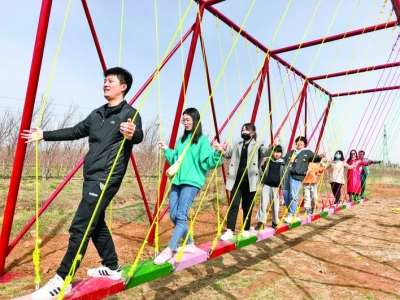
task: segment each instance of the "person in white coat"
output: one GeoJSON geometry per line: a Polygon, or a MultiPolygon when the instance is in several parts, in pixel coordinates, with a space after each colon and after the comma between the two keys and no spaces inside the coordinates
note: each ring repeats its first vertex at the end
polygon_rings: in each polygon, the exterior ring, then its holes
{"type": "Polygon", "coordinates": [[[261,157],[268,157],[271,153],[271,149],[262,145],[256,145],[256,129],[253,123],[247,123],[242,126],[241,133],[242,140],[231,149],[224,153],[223,157],[230,160],[230,162],[227,174],[226,189],[230,191],[230,196],[232,202],[228,213],[227,226],[227,230],[219,239],[226,241],[233,237],[236,224],[240,202],[242,202],[243,218],[245,225],[242,235],[245,238],[249,237],[249,232],[251,221],[251,214],[257,187],[260,181],[260,177],[259,166],[261,157]],[[245,220],[248,215],[247,223],[245,220]]]}

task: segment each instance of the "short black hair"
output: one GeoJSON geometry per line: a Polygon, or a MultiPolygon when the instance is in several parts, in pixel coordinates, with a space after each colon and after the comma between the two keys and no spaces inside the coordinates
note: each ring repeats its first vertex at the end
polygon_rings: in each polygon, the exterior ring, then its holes
{"type": "Polygon", "coordinates": [[[116,75],[118,78],[121,84],[126,84],[127,86],[126,90],[124,92],[124,96],[128,93],[132,85],[133,79],[131,73],[125,69],[120,67],[113,67],[115,68],[106,69],[108,70],[104,71],[104,78],[105,78],[109,75],[116,75]]]}
{"type": "Polygon", "coordinates": [[[362,153],[365,155],[365,151],[363,150],[359,150],[358,152],[359,154],[362,153]]]}
{"type": "Polygon", "coordinates": [[[307,138],[303,136],[298,136],[295,140],[296,145],[299,141],[303,141],[306,147],[307,145],[307,138]]]}
{"type": "Polygon", "coordinates": [[[282,153],[283,151],[282,146],[280,145],[276,145],[274,152],[277,153],[275,152],[282,153]]]}

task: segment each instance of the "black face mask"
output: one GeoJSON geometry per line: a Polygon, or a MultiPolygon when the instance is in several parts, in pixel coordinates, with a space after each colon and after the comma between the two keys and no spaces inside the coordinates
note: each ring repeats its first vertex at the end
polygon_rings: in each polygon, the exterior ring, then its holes
{"type": "Polygon", "coordinates": [[[250,134],[246,133],[242,133],[242,135],[241,136],[244,141],[249,141],[251,138],[250,134]]]}

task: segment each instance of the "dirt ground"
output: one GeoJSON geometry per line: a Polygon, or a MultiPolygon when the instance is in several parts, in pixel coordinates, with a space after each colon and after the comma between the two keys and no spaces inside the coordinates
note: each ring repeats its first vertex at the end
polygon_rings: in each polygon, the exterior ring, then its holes
{"type": "MultiPolygon", "coordinates": [[[[400,213],[393,212],[392,208],[400,207],[400,185],[380,185],[376,184],[367,203],[350,208],[266,240],[234,251],[201,264],[126,291],[108,299],[260,299],[400,299],[400,213]]],[[[6,275],[0,282],[0,299],[7,299],[27,294],[34,290],[34,269],[32,263],[32,251],[34,247],[34,238],[29,238],[19,243],[6,260],[6,275]]],[[[129,265],[134,261],[149,226],[132,223],[119,223],[115,222],[113,226],[113,235],[121,265],[129,265]]],[[[68,235],[58,235],[51,238],[42,236],[40,268],[43,274],[42,281],[46,281],[52,277],[66,249],[68,235]]],[[[196,244],[212,241],[215,236],[217,219],[215,211],[204,211],[197,218],[194,235],[196,244]]],[[[86,270],[97,265],[100,259],[91,243],[75,278],[86,278],[86,270]]],[[[163,248],[168,243],[173,227],[167,216],[160,224],[160,244],[163,248]]],[[[146,260],[153,256],[154,247],[147,245],[140,260],[146,260]]],[[[58,225],[63,226],[64,221],[61,217],[58,225]]]]}

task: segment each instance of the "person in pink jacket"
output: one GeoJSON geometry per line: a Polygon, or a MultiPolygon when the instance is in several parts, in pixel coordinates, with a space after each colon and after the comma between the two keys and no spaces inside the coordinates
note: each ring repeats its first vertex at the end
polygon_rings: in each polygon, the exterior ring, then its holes
{"type": "Polygon", "coordinates": [[[350,156],[347,161],[347,164],[353,168],[348,168],[347,175],[347,190],[349,197],[349,201],[354,201],[358,199],[358,197],[361,193],[361,177],[360,166],[367,166],[371,163],[365,162],[359,158],[358,159],[357,151],[355,150],[351,150],[350,152],[350,156]],[[354,199],[353,195],[355,195],[354,199]]]}

